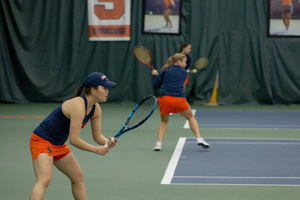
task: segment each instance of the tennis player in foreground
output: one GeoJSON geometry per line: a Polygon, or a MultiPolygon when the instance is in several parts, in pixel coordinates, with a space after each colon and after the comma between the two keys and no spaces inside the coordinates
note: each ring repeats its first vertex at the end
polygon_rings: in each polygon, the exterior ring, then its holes
{"type": "Polygon", "coordinates": [[[46,190],[51,180],[52,176],[53,165],[70,179],[72,191],[74,199],[78,199],[83,200],[87,199],[86,191],[84,183],[83,173],[74,155],[65,142],[69,138],[70,144],[80,149],[102,155],[106,155],[112,147],[116,146],[117,138],[113,141],[104,137],[101,132],[101,125],[102,111],[99,102],[106,102],[110,88],[114,88],[116,83],[109,81],[105,75],[99,72],[94,72],[87,76],[84,80],[83,84],[77,90],[77,95],[66,101],[52,112],[33,132],[30,141],[30,146],[33,162],[33,166],[36,177],[36,183],[33,188],[30,196],[30,200],[43,199],[46,190]],[[92,145],[80,139],[80,135],[81,129],[87,124],[90,119],[92,134],[94,140],[99,146],[92,145]],[[103,146],[107,141],[107,147],[103,146]]]}
{"type": "Polygon", "coordinates": [[[162,141],[166,132],[167,128],[167,124],[169,120],[169,113],[178,113],[186,118],[189,122],[190,128],[196,137],[197,139],[197,144],[203,148],[209,148],[209,145],[200,135],[198,124],[187,101],[185,97],[184,87],[184,83],[186,79],[187,75],[187,71],[185,70],[186,62],[186,56],[181,53],[177,53],[168,59],[167,63],[162,67],[161,73],[158,73],[156,69],[152,71],[154,85],[155,89],[162,87],[162,91],[160,95],[157,99],[160,109],[161,121],[159,125],[158,132],[158,139],[155,146],[153,150],[156,151],[160,151],[162,147],[162,141]]]}

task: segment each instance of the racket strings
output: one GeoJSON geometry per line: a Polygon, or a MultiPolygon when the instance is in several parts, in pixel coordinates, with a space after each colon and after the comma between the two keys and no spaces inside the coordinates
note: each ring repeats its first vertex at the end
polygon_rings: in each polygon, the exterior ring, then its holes
{"type": "Polygon", "coordinates": [[[131,118],[128,123],[129,128],[130,127],[133,127],[146,120],[150,115],[153,111],[155,107],[156,102],[155,98],[148,98],[147,100],[143,102],[133,114],[131,118]]]}
{"type": "Polygon", "coordinates": [[[151,57],[147,51],[145,49],[141,48],[136,48],[134,51],[135,55],[142,61],[146,63],[151,63],[151,57]]]}
{"type": "Polygon", "coordinates": [[[200,57],[202,58],[197,59],[195,63],[195,68],[197,69],[201,69],[205,68],[208,64],[209,60],[208,62],[208,58],[204,57],[200,57]]]}

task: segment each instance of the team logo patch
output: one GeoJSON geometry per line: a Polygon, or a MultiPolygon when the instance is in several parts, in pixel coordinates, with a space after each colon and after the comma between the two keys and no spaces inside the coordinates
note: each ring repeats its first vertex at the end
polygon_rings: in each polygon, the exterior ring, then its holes
{"type": "Polygon", "coordinates": [[[48,152],[51,153],[52,153],[51,147],[47,147],[48,152]]]}

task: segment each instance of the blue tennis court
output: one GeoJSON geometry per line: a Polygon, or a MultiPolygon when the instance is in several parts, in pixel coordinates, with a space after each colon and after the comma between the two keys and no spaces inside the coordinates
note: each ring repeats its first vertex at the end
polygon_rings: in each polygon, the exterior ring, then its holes
{"type": "Polygon", "coordinates": [[[199,127],[206,128],[261,128],[284,129],[300,129],[300,111],[294,111],[288,110],[284,111],[280,110],[202,110],[198,111],[194,114],[199,124],[199,127]]]}
{"type": "MultiPolygon", "coordinates": [[[[195,138],[191,138],[181,137],[178,141],[177,145],[164,176],[160,184],[203,184],[248,185],[295,185],[300,186],[300,139],[263,139],[259,138],[255,139],[240,138],[210,138],[206,140],[212,145],[210,149],[204,150],[195,144],[195,138]]],[[[198,122],[200,128],[226,128],[282,130],[283,135],[285,130],[293,129],[295,130],[300,129],[300,112],[288,110],[209,110],[195,110],[195,116],[198,122]]],[[[184,128],[189,128],[187,122],[184,128]]]]}
{"type": "Polygon", "coordinates": [[[162,182],[162,184],[216,184],[239,185],[300,185],[300,140],[292,139],[211,139],[206,139],[211,145],[210,150],[204,150],[195,144],[195,138],[179,138],[179,140],[162,182]]]}

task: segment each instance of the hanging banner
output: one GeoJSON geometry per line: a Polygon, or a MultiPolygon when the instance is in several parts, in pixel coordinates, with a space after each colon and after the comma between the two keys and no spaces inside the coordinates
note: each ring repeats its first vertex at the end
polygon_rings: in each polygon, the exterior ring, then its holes
{"type": "Polygon", "coordinates": [[[89,34],[89,41],[130,41],[130,22],[131,4],[131,0],[88,0],[88,12],[89,34]]]}

